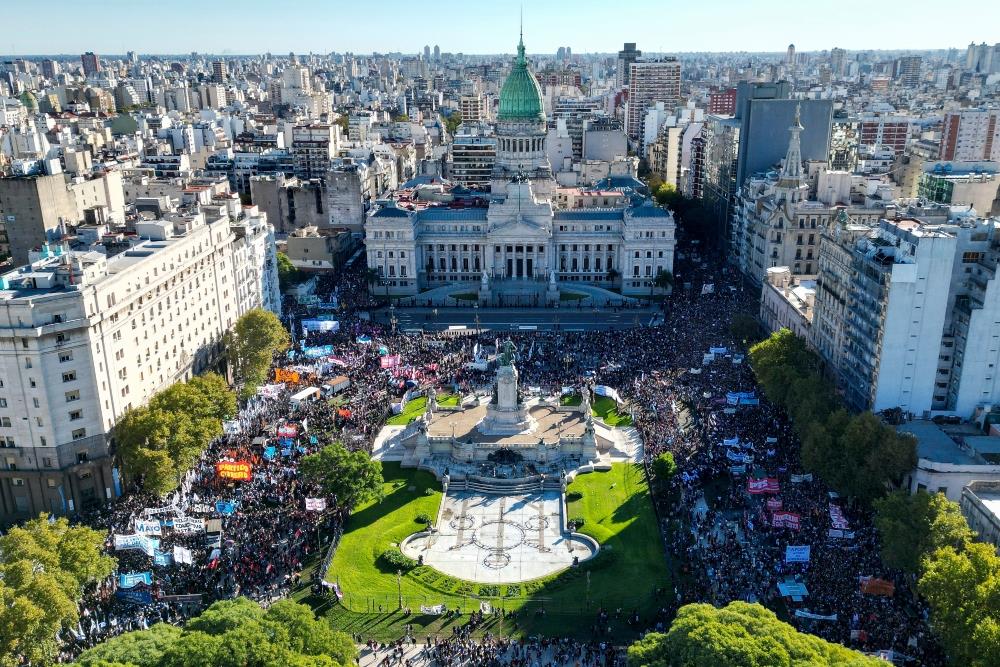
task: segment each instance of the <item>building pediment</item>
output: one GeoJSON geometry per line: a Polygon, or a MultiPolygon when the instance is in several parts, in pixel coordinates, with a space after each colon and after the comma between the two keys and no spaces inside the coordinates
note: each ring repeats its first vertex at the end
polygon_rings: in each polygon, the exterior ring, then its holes
{"type": "Polygon", "coordinates": [[[490,238],[504,238],[514,240],[522,240],[526,238],[547,238],[551,236],[551,226],[550,221],[537,221],[523,216],[520,216],[506,220],[491,221],[488,232],[490,238]]]}

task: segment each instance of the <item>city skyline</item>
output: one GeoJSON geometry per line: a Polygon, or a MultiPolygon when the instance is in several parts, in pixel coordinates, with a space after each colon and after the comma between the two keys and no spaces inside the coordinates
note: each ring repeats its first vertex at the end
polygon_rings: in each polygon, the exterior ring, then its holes
{"type": "MultiPolygon", "coordinates": [[[[240,5],[238,14],[231,5],[218,6],[180,0],[172,4],[169,16],[190,15],[195,19],[182,30],[140,31],[143,22],[162,23],[162,5],[109,0],[104,3],[105,30],[95,33],[79,31],[79,16],[69,1],[57,0],[49,4],[45,30],[6,31],[0,50],[11,56],[83,53],[87,51],[119,55],[129,51],[152,54],[179,54],[193,52],[226,55],[296,52],[419,53],[426,44],[439,44],[443,52],[487,55],[514,52],[521,3],[510,0],[464,8],[445,24],[434,14],[406,14],[408,30],[385,30],[386,22],[360,5],[334,8],[313,0],[298,4],[286,33],[275,37],[273,5],[255,0],[240,5]],[[311,25],[323,27],[316,34],[293,28],[300,16],[312,16],[311,25]],[[491,33],[457,28],[465,21],[491,26],[491,33]],[[338,34],[337,25],[371,25],[371,29],[338,34]],[[229,21],[235,21],[240,30],[218,30],[229,21]]],[[[693,52],[780,53],[791,42],[799,52],[822,51],[838,46],[852,51],[961,49],[970,42],[992,42],[996,39],[959,21],[942,23],[930,37],[918,29],[918,18],[933,6],[925,0],[909,4],[910,11],[901,19],[890,5],[867,7],[866,21],[853,23],[849,31],[831,31],[823,17],[838,7],[830,2],[804,5],[788,0],[774,0],[763,7],[724,0],[714,5],[710,14],[701,7],[677,3],[659,4],[643,0],[628,3],[627,11],[609,12],[606,3],[589,0],[571,3],[560,1],[526,7],[524,19],[525,41],[529,53],[553,53],[561,46],[570,46],[575,53],[615,53],[623,42],[637,42],[645,52],[689,53],[693,52]],[[642,13],[663,16],[663,22],[633,20],[642,13]],[[672,27],[702,25],[706,32],[672,27]],[[912,30],[907,30],[907,16],[912,16],[912,30]]],[[[35,18],[33,6],[19,3],[5,13],[12,25],[30,25],[35,18]]],[[[1000,23],[1000,6],[977,7],[977,26],[1000,23]]],[[[406,8],[398,0],[381,3],[388,17],[406,8]]]]}

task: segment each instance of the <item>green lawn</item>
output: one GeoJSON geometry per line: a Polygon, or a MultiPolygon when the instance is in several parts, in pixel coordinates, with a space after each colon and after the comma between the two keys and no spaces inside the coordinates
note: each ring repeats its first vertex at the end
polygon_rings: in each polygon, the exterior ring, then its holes
{"type": "Polygon", "coordinates": [[[478,293],[472,292],[462,292],[449,295],[455,300],[468,301],[477,301],[479,297],[478,293]]]}
{"type": "Polygon", "coordinates": [[[596,396],[592,404],[592,413],[596,416],[600,418],[609,426],[631,426],[632,422],[631,417],[627,412],[618,413],[617,405],[613,399],[605,396],[596,396]]]}
{"type": "Polygon", "coordinates": [[[560,400],[560,405],[565,406],[579,406],[582,401],[582,396],[577,393],[572,394],[567,394],[561,395],[560,400]]]}
{"type": "MultiPolygon", "coordinates": [[[[398,579],[395,573],[381,570],[376,560],[384,550],[420,529],[414,518],[422,512],[436,518],[441,496],[439,484],[429,473],[383,463],[386,496],[382,503],[361,506],[350,518],[327,578],[339,584],[345,596],[341,604],[330,606],[328,600],[318,604],[318,611],[326,610],[338,628],[383,640],[400,637],[404,623],[412,623],[418,636],[451,632],[450,621],[419,614],[419,605],[443,604],[468,612],[479,607],[479,599],[487,599],[494,605],[517,613],[501,627],[494,620],[486,630],[526,636],[534,634],[587,636],[598,607],[637,609],[646,618],[659,607],[653,591],[666,586],[669,580],[661,542],[641,467],[617,463],[611,471],[580,475],[568,488],[569,516],[585,519],[581,531],[599,540],[603,551],[593,561],[538,580],[507,585],[489,586],[455,579],[426,566],[418,566],[398,579]],[[404,605],[416,610],[409,618],[398,612],[398,596],[401,591],[404,605]],[[640,586],[623,586],[623,580],[641,582],[640,586]],[[428,487],[436,490],[425,496],[428,487]]],[[[625,638],[632,636],[624,623],[613,622],[617,636],[625,638]]]]}
{"type": "Polygon", "coordinates": [[[425,412],[427,400],[427,397],[418,397],[407,402],[400,414],[391,416],[386,422],[386,425],[404,426],[409,424],[425,412]]]}
{"type": "Polygon", "coordinates": [[[564,291],[560,290],[560,301],[573,301],[585,299],[589,296],[585,294],[564,291]]]}
{"type": "Polygon", "coordinates": [[[439,406],[452,407],[459,407],[461,403],[461,395],[453,393],[448,393],[437,397],[437,403],[439,406]]]}

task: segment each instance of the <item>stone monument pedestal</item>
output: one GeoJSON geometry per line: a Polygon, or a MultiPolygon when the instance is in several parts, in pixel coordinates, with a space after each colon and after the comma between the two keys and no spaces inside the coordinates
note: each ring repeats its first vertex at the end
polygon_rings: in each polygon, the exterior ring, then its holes
{"type": "Polygon", "coordinates": [[[546,292],[545,296],[547,305],[558,305],[560,301],[560,294],[557,281],[556,280],[555,272],[554,271],[550,273],[550,278],[547,284],[546,292]]]}
{"type": "Polygon", "coordinates": [[[491,436],[514,435],[530,432],[534,430],[536,424],[523,403],[519,401],[518,390],[518,373],[513,363],[504,363],[502,360],[497,372],[495,396],[488,406],[486,415],[477,428],[482,434],[491,436]]]}

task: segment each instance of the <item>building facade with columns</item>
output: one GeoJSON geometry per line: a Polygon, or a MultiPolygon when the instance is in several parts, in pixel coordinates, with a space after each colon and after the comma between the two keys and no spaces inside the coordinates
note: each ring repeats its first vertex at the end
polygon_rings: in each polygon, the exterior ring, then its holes
{"type": "Polygon", "coordinates": [[[528,67],[522,39],[510,73],[501,90],[496,127],[497,149],[489,192],[446,196],[418,202],[404,196],[391,196],[370,212],[364,229],[368,266],[379,272],[383,280],[372,291],[393,296],[414,296],[425,290],[458,283],[478,283],[483,275],[497,281],[546,281],[554,274],[558,283],[582,283],[607,288],[620,288],[623,296],[649,294],[659,271],[673,272],[675,225],[672,214],[649,200],[638,182],[607,206],[567,206],[559,196],[546,151],[546,123],[539,83],[528,67]]]}

